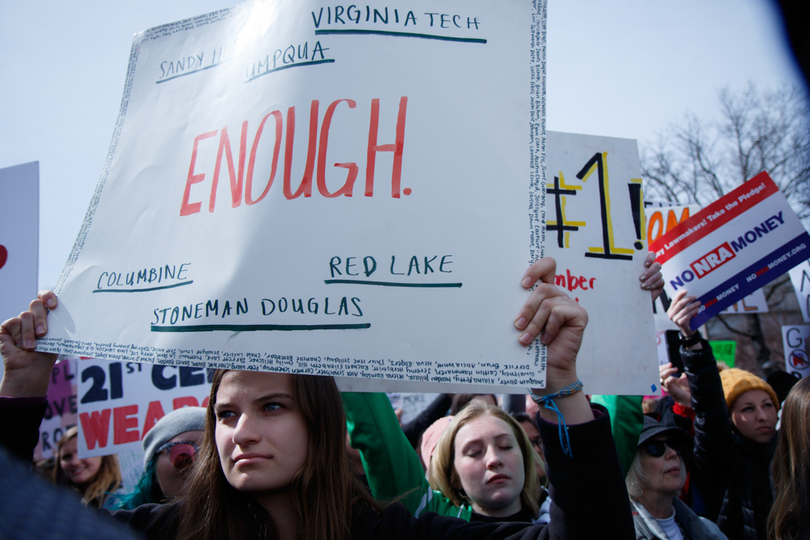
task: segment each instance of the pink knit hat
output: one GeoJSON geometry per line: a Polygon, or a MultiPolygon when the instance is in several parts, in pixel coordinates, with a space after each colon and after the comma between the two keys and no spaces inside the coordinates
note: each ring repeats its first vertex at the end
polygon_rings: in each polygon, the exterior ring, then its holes
{"type": "Polygon", "coordinates": [[[425,467],[429,467],[430,459],[441,436],[444,431],[454,418],[453,416],[446,416],[437,420],[423,432],[420,451],[420,455],[425,466],[425,467]]]}

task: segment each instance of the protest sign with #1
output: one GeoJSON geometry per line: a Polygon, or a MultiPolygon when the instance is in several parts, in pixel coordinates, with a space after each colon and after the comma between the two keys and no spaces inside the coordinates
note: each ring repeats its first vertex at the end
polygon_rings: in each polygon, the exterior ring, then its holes
{"type": "Polygon", "coordinates": [[[589,321],[577,359],[577,368],[586,393],[632,395],[656,393],[659,380],[650,293],[640,288],[638,276],[644,271],[644,261],[648,253],[644,223],[643,196],[638,149],[636,140],[567,133],[547,132],[546,223],[547,254],[557,260],[555,283],[589,312],[589,321]]]}
{"type": "Polygon", "coordinates": [[[452,388],[521,388],[545,385],[545,346],[521,347],[513,321],[529,294],[519,284],[530,262],[543,255],[543,173],[545,141],[545,2],[446,1],[396,0],[381,6],[329,6],[309,0],[256,1],[135,34],[123,98],[106,164],[72,252],[56,286],[60,305],[49,315],[49,334],[36,343],[40,350],[130,362],[146,362],[195,368],[226,368],[334,376],[357,390],[449,392],[452,388]]]}
{"type": "Polygon", "coordinates": [[[662,264],[666,293],[671,297],[684,288],[702,304],[690,324],[694,330],[730,305],[783,274],[806,259],[810,250],[810,237],[783,195],[767,173],[763,172],[743,184],[676,227],[650,246],[662,264]]]}

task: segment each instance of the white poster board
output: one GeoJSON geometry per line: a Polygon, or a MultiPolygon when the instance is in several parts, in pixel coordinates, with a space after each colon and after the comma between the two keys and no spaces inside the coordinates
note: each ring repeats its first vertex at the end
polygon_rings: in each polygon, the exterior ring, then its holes
{"type": "Polygon", "coordinates": [[[666,338],[666,330],[656,330],[656,347],[658,358],[658,366],[666,364],[670,362],[669,355],[666,338]]]}
{"type": "Polygon", "coordinates": [[[808,348],[808,338],[810,338],[810,326],[806,325],[801,325],[797,326],[782,326],[785,366],[787,372],[797,377],[802,378],[810,374],[810,358],[808,348]]]}
{"type": "Polygon", "coordinates": [[[806,260],[790,270],[790,278],[805,322],[810,322],[810,260],[806,260]]]}
{"type": "Polygon", "coordinates": [[[810,237],[778,188],[764,171],[724,196],[667,233],[651,246],[663,265],[662,270],[665,280],[665,291],[672,298],[677,290],[686,289],[703,304],[689,324],[696,329],[722,310],[778,277],[806,259],[810,246],[810,237]]]}
{"type": "Polygon", "coordinates": [[[0,169],[0,322],[18,315],[28,309],[29,302],[36,297],[38,277],[39,181],[39,162],[33,162],[11,167],[0,169]]]}
{"type": "Polygon", "coordinates": [[[38,341],[40,349],[118,360],[354,377],[356,387],[378,387],[381,379],[396,385],[439,383],[528,386],[544,384],[544,347],[520,347],[512,321],[527,297],[519,282],[530,261],[541,255],[542,191],[544,134],[545,2],[449,2],[399,1],[384,6],[329,6],[313,1],[254,2],[139,33],[134,39],[122,106],[106,166],[69,261],[56,288],[61,305],[51,313],[49,336],[38,341]]]}
{"type": "Polygon", "coordinates": [[[79,373],[78,394],[79,455],[83,457],[141,451],[143,438],[159,419],[170,411],[186,406],[207,406],[211,383],[207,370],[203,368],[165,366],[157,364],[146,364],[95,359],[81,359],[78,364],[79,373]]]}
{"type": "Polygon", "coordinates": [[[657,392],[658,370],[651,296],[638,285],[647,253],[646,232],[644,224],[643,195],[637,145],[635,140],[552,132],[547,132],[546,216],[546,253],[557,261],[556,284],[589,311],[590,317],[578,358],[578,370],[586,393],[644,395],[657,392]]]}

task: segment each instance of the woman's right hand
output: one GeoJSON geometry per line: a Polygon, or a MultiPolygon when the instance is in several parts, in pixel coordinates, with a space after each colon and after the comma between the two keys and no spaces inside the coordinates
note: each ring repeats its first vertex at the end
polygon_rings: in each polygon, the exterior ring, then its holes
{"type": "Polygon", "coordinates": [[[677,376],[678,369],[671,364],[673,363],[668,363],[659,366],[660,377],[662,388],[673,398],[675,402],[686,408],[691,408],[691,393],[686,373],[677,376]]]}
{"type": "Polygon", "coordinates": [[[694,334],[697,330],[692,330],[689,323],[697,312],[701,304],[695,296],[687,296],[687,291],[683,289],[676,293],[668,310],[667,314],[671,321],[677,325],[683,337],[688,337],[694,334]]]}
{"type": "Polygon", "coordinates": [[[3,378],[0,382],[0,396],[9,397],[43,397],[47,395],[51,372],[57,358],[57,354],[35,352],[36,339],[47,334],[47,310],[57,307],[57,299],[55,293],[46,290],[39,293],[38,298],[30,303],[29,310],[0,324],[0,351],[4,366],[3,378]]]}

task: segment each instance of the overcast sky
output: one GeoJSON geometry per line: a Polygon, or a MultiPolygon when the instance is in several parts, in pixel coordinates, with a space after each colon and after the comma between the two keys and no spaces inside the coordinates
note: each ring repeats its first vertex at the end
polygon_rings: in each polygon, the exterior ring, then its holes
{"type": "MultiPolygon", "coordinates": [[[[548,32],[547,129],[637,139],[641,144],[654,141],[656,134],[689,112],[706,117],[717,114],[717,91],[724,86],[740,91],[752,82],[765,89],[788,83],[799,84],[798,74],[789,57],[771,3],[766,0],[683,0],[677,3],[648,0],[549,0],[548,32]]],[[[233,5],[226,0],[140,0],[136,2],[28,0],[24,2],[0,1],[0,168],[32,161],[40,161],[40,287],[53,287],[72,247],[106,156],[120,102],[133,33],[137,31],[233,5]]]]}

